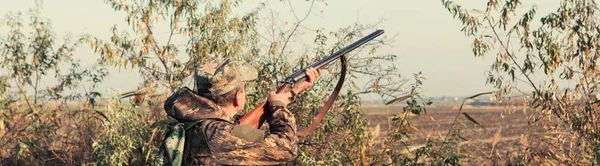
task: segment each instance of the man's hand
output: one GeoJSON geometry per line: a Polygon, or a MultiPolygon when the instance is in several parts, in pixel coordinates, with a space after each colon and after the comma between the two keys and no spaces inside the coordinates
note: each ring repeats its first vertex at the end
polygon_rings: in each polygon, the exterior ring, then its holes
{"type": "MultiPolygon", "coordinates": [[[[319,76],[321,75],[322,71],[321,69],[307,68],[306,73],[307,77],[306,81],[303,82],[296,85],[292,90],[296,93],[298,93],[311,87],[319,76]]],[[[291,92],[287,92],[281,93],[278,94],[274,92],[270,92],[268,99],[268,102],[279,101],[281,101],[283,105],[288,105],[290,102],[290,97],[292,96],[291,92]]]]}
{"type": "Polygon", "coordinates": [[[307,68],[305,72],[307,76],[307,77],[306,81],[304,81],[296,85],[292,90],[297,93],[298,93],[307,89],[313,86],[314,82],[318,79],[317,78],[321,76],[323,70],[319,69],[318,70],[311,67],[312,68],[307,68]]]}

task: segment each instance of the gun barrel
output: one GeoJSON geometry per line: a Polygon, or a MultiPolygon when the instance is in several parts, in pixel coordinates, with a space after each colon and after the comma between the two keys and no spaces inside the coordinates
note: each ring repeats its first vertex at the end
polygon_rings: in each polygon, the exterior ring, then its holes
{"type": "MultiPolygon", "coordinates": [[[[343,56],[348,53],[361,46],[369,41],[370,41],[384,33],[384,30],[378,30],[374,32],[349,45],[337,51],[331,55],[319,61],[314,64],[309,66],[317,69],[322,67],[330,63],[335,60],[341,56],[343,56]]],[[[294,73],[286,78],[286,83],[295,83],[300,81],[306,79],[305,70],[306,69],[304,69],[294,73]]]]}

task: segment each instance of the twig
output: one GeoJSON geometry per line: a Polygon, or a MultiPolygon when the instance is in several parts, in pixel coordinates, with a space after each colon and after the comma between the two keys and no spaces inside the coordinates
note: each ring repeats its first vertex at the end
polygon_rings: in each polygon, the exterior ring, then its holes
{"type": "MultiPolygon", "coordinates": [[[[533,82],[530,78],[529,75],[527,75],[523,69],[517,62],[515,58],[510,52],[507,47],[502,40],[498,40],[502,47],[505,51],[508,56],[510,57],[513,62],[519,69],[519,70],[525,77],[538,94],[542,93],[537,89],[537,88],[533,82]]],[[[490,19],[486,19],[488,23],[491,27],[490,27],[496,38],[500,39],[500,37],[497,32],[494,25],[493,27],[490,19]]]]}
{"type": "Polygon", "coordinates": [[[453,122],[449,128],[447,133],[444,139],[444,140],[438,149],[438,151],[441,155],[442,152],[441,151],[446,142],[450,132],[455,124],[456,124],[457,120],[459,116],[462,111],[464,104],[467,101],[465,100],[471,99],[477,97],[481,95],[490,94],[494,92],[486,92],[484,93],[480,93],[464,99],[459,109],[459,111],[455,117],[454,121],[453,122]]]}
{"type": "Polygon", "coordinates": [[[292,36],[297,32],[297,30],[301,23],[305,21],[311,12],[313,8],[315,0],[312,1],[309,10],[305,16],[300,20],[299,21],[297,15],[296,17],[296,13],[293,9],[293,7],[290,0],[288,0],[288,4],[289,4],[291,9],[292,9],[293,14],[295,15],[297,20],[298,20],[295,26],[288,36],[285,40],[284,44],[281,49],[279,57],[280,56],[283,54],[283,53],[292,36]]]}

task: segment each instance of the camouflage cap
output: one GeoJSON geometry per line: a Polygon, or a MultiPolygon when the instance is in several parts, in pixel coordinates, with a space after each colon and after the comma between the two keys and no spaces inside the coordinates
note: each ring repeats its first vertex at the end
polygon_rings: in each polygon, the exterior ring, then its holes
{"type": "Polygon", "coordinates": [[[226,59],[221,61],[217,62],[202,64],[195,72],[195,78],[197,91],[200,95],[204,95],[215,96],[222,95],[234,89],[239,86],[242,81],[247,81],[252,80],[257,78],[257,71],[254,67],[246,65],[240,65],[230,59],[226,59]]]}

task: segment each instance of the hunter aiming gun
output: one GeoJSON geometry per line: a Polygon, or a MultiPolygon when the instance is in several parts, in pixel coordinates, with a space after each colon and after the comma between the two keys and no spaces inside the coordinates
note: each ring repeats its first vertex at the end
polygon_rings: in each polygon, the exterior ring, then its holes
{"type": "MultiPolygon", "coordinates": [[[[378,30],[345,47],[341,49],[329,56],[309,66],[318,69],[323,69],[327,67],[330,63],[339,58],[341,61],[342,65],[340,65],[342,70],[340,78],[333,92],[329,97],[327,101],[313,121],[306,129],[298,133],[299,136],[305,136],[317,128],[338,95],[343,83],[346,73],[346,60],[344,55],[348,53],[379,36],[385,32],[382,30],[378,30]]],[[[240,119],[240,124],[245,124],[249,125],[254,128],[260,128],[266,118],[265,114],[266,104],[268,102],[264,102],[248,113],[240,119]]],[[[307,76],[306,77],[305,70],[307,69],[302,69],[286,77],[281,86],[276,93],[286,92],[290,90],[290,86],[292,86],[302,81],[305,81],[307,76]]]]}

